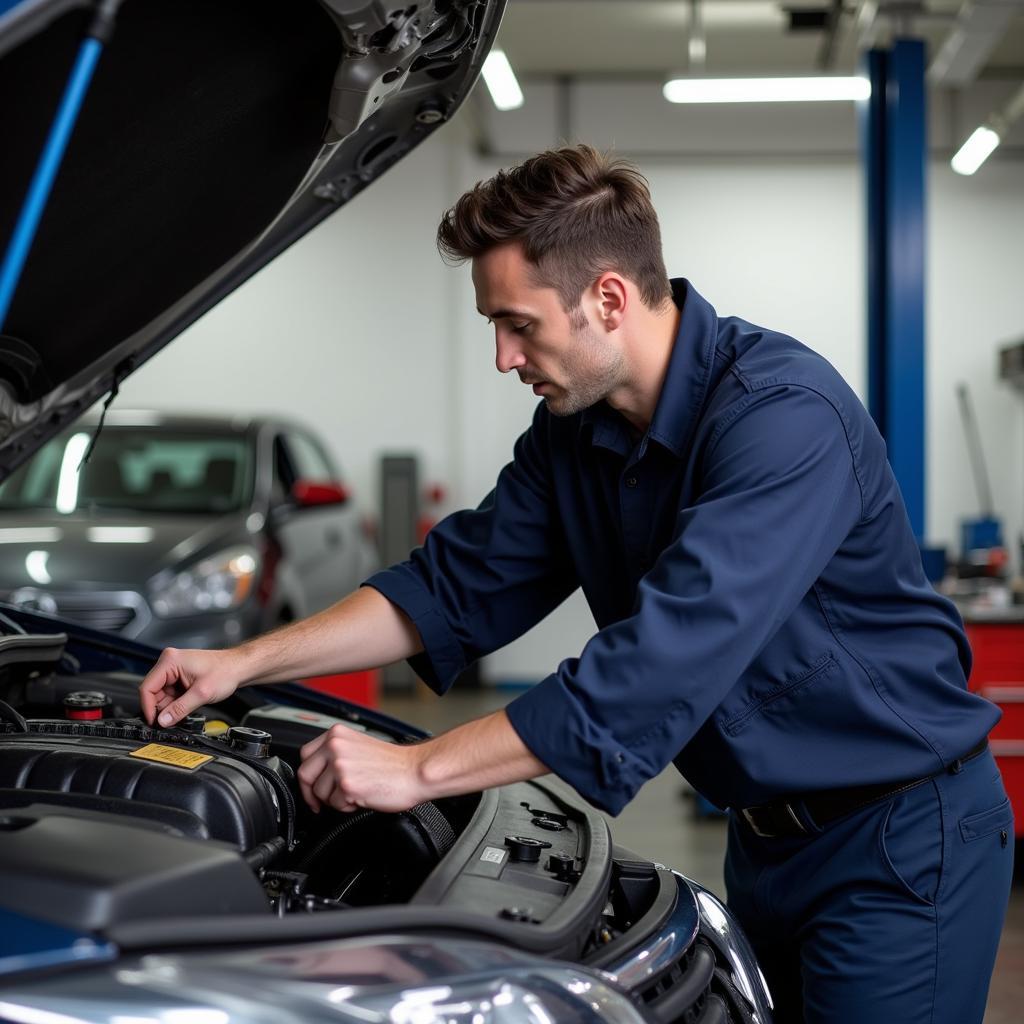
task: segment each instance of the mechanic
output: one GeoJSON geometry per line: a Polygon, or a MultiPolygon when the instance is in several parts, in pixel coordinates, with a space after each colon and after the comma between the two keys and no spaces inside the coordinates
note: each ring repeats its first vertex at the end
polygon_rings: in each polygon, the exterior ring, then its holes
{"type": "MultiPolygon", "coordinates": [[[[671,760],[699,791],[731,810],[726,868],[728,896],[765,970],[781,1022],[981,1022],[1012,875],[1012,814],[986,739],[999,710],[965,688],[971,657],[958,614],[929,585],[882,439],[858,399],[830,363],[789,337],[716,312],[687,280],[668,280],[647,183],[635,168],[584,145],[541,154],[472,188],[443,216],[438,245],[449,262],[471,260],[478,309],[495,327],[498,370],[513,371],[543,399],[493,490],[477,509],[457,512],[431,530],[422,548],[331,608],[228,651],[166,650],[140,687],[145,718],[165,726],[245,685],[361,670],[408,658],[422,679],[442,693],[471,661],[519,637],[581,586],[599,627],[582,652],[500,711],[417,745],[392,745],[337,725],[304,747],[298,782],[312,808],[402,810],[427,800],[556,773],[593,804],[615,814],[671,760]]],[[[761,247],[771,259],[771,239],[736,230],[736,244],[761,247]]]]}

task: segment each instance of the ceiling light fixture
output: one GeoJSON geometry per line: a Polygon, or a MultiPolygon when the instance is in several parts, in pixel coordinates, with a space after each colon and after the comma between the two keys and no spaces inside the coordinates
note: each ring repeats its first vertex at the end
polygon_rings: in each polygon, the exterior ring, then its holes
{"type": "Polygon", "coordinates": [[[871,92],[870,80],[862,77],[821,77],[709,79],[676,78],[664,83],[663,94],[666,100],[675,103],[731,103],[776,102],[853,101],[868,99],[871,92]]]}
{"type": "Polygon", "coordinates": [[[703,70],[707,55],[707,46],[703,23],[703,13],[700,0],[691,0],[690,6],[688,42],[687,47],[690,72],[703,70]]]}
{"type": "Polygon", "coordinates": [[[995,111],[988,117],[986,123],[975,130],[952,158],[950,167],[960,175],[973,175],[1007,135],[1014,124],[1024,116],[1024,85],[1021,85],[1001,110],[995,111]]]}
{"type": "Polygon", "coordinates": [[[521,107],[524,101],[524,97],[508,58],[502,50],[494,49],[489,54],[482,67],[482,74],[493,101],[498,110],[505,111],[521,107]]]}
{"type": "Polygon", "coordinates": [[[957,173],[963,175],[973,175],[989,156],[998,146],[1001,140],[999,134],[991,128],[981,126],[976,129],[951,159],[951,167],[957,173]]]}

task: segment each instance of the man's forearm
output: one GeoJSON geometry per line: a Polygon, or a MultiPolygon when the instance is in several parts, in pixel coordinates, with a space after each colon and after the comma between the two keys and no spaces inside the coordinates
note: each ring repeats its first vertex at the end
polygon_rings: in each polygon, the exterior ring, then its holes
{"type": "Polygon", "coordinates": [[[405,745],[391,743],[338,724],[303,747],[298,779],[304,799],[315,811],[326,805],[345,813],[363,807],[390,812],[405,810],[421,802],[530,779],[549,771],[526,747],[502,710],[419,744],[405,745]]]}
{"type": "Polygon", "coordinates": [[[550,769],[537,759],[515,731],[505,711],[501,710],[480,719],[465,723],[418,746],[418,775],[429,800],[527,780],[548,773],[550,769]]]}
{"type": "Polygon", "coordinates": [[[421,651],[422,646],[418,633],[406,615],[385,597],[371,587],[363,587],[324,611],[246,642],[235,649],[247,684],[262,683],[365,670],[405,659],[421,651]]]}

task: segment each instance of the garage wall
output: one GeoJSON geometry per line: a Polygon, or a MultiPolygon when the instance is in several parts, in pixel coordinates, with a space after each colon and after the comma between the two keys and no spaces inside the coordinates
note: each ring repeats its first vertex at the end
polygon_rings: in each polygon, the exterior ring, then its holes
{"type": "MultiPolygon", "coordinates": [[[[535,406],[530,390],[493,370],[493,338],[475,310],[468,269],[448,270],[432,245],[438,215],[467,187],[517,157],[481,157],[468,144],[468,117],[438,135],[200,321],[125,385],[119,406],[282,411],[297,415],[327,435],[363,503],[376,504],[376,462],[382,451],[414,451],[422,457],[424,477],[449,484],[453,506],[474,503],[488,490],[535,406]]],[[[864,315],[862,200],[852,117],[819,133],[829,142],[818,151],[786,156],[773,149],[778,124],[758,143],[755,123],[748,128],[746,153],[716,152],[713,138],[691,130],[684,138],[696,151],[674,154],[641,146],[635,155],[648,175],[661,217],[669,272],[688,276],[722,314],[734,313],[791,333],[827,356],[862,395],[864,315]]],[[[958,517],[975,512],[973,488],[955,407],[954,384],[960,378],[970,381],[990,459],[997,505],[1013,536],[1021,529],[1024,498],[1024,401],[994,380],[994,351],[1001,341],[1024,335],[1018,238],[1024,237],[1024,162],[1012,156],[994,160],[974,179],[959,178],[939,159],[931,166],[928,315],[929,531],[936,541],[954,542],[958,517]]],[[[487,660],[484,674],[495,680],[534,680],[580,648],[594,627],[582,601],[574,597],[534,633],[487,660]]],[[[554,141],[550,104],[537,104],[537,124],[507,133],[510,140],[541,147],[554,141]]],[[[603,123],[607,137],[638,111],[625,109],[603,123]]]]}
{"type": "Polygon", "coordinates": [[[958,177],[945,163],[931,165],[930,174],[927,318],[928,361],[927,390],[927,471],[929,535],[958,548],[959,520],[978,515],[979,505],[955,396],[957,382],[968,383],[987,459],[996,513],[1003,519],[1007,543],[1013,547],[1013,564],[1024,573],[1016,543],[1024,528],[1024,394],[997,380],[997,350],[1010,341],[1024,341],[1024,258],[1020,239],[1024,238],[1024,159],[992,161],[971,178],[958,177]]]}
{"type": "Polygon", "coordinates": [[[450,400],[452,375],[457,375],[454,304],[455,280],[444,273],[433,242],[437,219],[454,189],[452,162],[459,143],[434,136],[376,183],[247,282],[150,361],[122,387],[118,407],[287,414],[316,428],[332,448],[359,501],[369,509],[377,506],[377,458],[382,451],[414,452],[422,456],[424,478],[450,480],[454,472],[453,439],[458,410],[450,400]]]}

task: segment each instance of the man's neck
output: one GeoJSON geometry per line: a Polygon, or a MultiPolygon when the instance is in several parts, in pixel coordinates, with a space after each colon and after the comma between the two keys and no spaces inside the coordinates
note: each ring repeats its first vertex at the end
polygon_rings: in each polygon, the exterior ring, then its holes
{"type": "Polygon", "coordinates": [[[606,403],[621,414],[636,430],[645,433],[650,426],[666,377],[680,323],[681,311],[673,301],[669,300],[655,311],[642,306],[623,343],[629,370],[626,382],[607,396],[606,403]]]}

